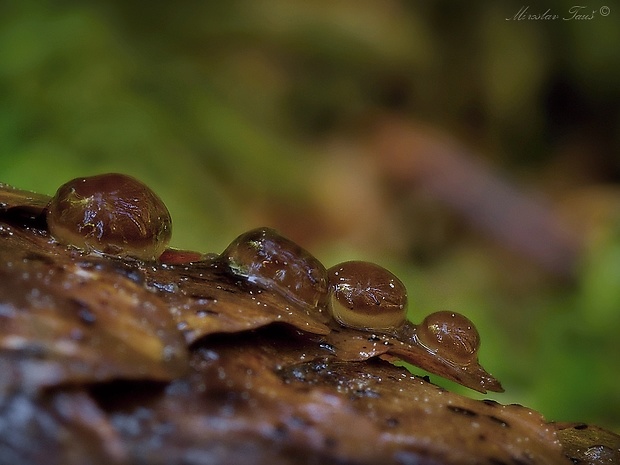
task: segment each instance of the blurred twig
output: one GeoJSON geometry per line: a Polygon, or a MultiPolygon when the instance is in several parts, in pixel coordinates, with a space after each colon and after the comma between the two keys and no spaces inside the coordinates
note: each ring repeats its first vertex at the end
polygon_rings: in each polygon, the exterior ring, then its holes
{"type": "Polygon", "coordinates": [[[550,272],[563,277],[572,277],[581,251],[581,244],[576,233],[561,221],[545,199],[527,192],[511,182],[446,135],[426,127],[419,126],[395,117],[382,119],[374,134],[375,147],[386,175],[395,182],[426,192],[453,210],[472,226],[507,247],[535,262],[550,272]]]}

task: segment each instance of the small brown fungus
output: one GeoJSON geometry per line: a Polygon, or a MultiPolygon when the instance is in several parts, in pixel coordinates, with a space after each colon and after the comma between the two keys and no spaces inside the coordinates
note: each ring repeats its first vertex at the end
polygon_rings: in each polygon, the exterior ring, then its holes
{"type": "Polygon", "coordinates": [[[420,343],[433,353],[445,359],[453,361],[459,364],[466,365],[476,360],[480,342],[480,336],[474,324],[464,316],[456,312],[440,311],[428,315],[417,328],[416,333],[420,343]]]}
{"type": "Polygon", "coordinates": [[[248,281],[284,296],[295,303],[307,307],[324,307],[327,293],[327,280],[326,271],[321,262],[304,249],[292,241],[280,235],[272,229],[263,227],[251,230],[237,237],[225,250],[221,256],[233,273],[243,277],[248,281]]]}
{"type": "Polygon", "coordinates": [[[58,242],[86,250],[124,257],[129,256],[144,260],[155,260],[164,251],[171,238],[171,217],[163,201],[146,185],[132,177],[121,174],[113,173],[74,179],[61,186],[49,203],[46,210],[46,218],[49,231],[58,242]]]}
{"type": "Polygon", "coordinates": [[[396,276],[386,269],[376,264],[363,261],[349,261],[336,265],[328,270],[328,279],[330,287],[330,308],[334,319],[344,326],[365,330],[389,330],[400,326],[406,321],[407,303],[407,292],[405,286],[396,276]]]}

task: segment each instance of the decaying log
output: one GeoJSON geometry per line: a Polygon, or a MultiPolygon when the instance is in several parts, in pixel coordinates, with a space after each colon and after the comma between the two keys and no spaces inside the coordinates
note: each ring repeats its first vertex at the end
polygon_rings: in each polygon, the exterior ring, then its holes
{"type": "Polygon", "coordinates": [[[620,436],[593,426],[550,423],[529,408],[475,400],[447,391],[389,362],[395,356],[415,362],[421,358],[394,337],[336,327],[323,312],[310,312],[279,295],[231,274],[214,256],[187,263],[145,262],[86,253],[57,243],[50,236],[42,213],[49,198],[0,185],[0,464],[325,464],[524,464],[620,463],[620,436]]]}

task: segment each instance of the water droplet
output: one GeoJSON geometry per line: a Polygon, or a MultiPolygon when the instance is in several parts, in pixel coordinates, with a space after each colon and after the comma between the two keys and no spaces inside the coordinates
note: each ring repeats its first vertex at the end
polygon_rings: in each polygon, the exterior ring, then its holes
{"type": "Polygon", "coordinates": [[[93,324],[97,321],[97,317],[94,313],[90,311],[90,309],[85,306],[82,305],[78,311],[78,316],[80,320],[84,323],[88,325],[92,325],[93,324]]]}
{"type": "Polygon", "coordinates": [[[196,311],[196,316],[203,318],[210,316],[216,316],[219,314],[216,312],[204,309],[200,309],[196,311]]]}
{"type": "Polygon", "coordinates": [[[169,345],[168,345],[163,348],[162,353],[162,359],[165,361],[170,361],[175,359],[177,354],[177,350],[173,347],[169,345]]]}
{"type": "Polygon", "coordinates": [[[179,289],[177,284],[175,283],[166,283],[152,282],[150,287],[154,287],[158,290],[171,293],[177,293],[179,289]]]}

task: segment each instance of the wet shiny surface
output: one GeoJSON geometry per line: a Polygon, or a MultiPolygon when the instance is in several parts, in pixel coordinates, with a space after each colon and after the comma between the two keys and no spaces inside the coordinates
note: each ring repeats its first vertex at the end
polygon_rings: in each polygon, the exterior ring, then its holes
{"type": "Polygon", "coordinates": [[[326,303],[327,285],[327,275],[324,265],[303,248],[269,228],[258,228],[240,235],[221,253],[221,261],[226,264],[234,274],[242,277],[249,282],[257,284],[268,291],[275,292],[300,305],[310,308],[324,307],[326,303]]]}
{"type": "Polygon", "coordinates": [[[406,321],[407,305],[407,291],[403,283],[393,274],[386,269],[373,263],[361,261],[349,261],[331,267],[328,271],[328,280],[330,287],[330,309],[334,318],[344,326],[371,331],[376,330],[388,330],[402,325],[406,321]]]}
{"type": "Polygon", "coordinates": [[[84,256],[77,252],[71,253],[39,231],[26,231],[0,223],[0,349],[5,361],[10,360],[10,376],[5,376],[0,384],[5,389],[19,388],[29,390],[65,383],[97,381],[121,378],[145,378],[159,380],[170,380],[186,371],[187,351],[185,343],[166,304],[144,288],[143,280],[133,263],[84,256]]]}
{"type": "Polygon", "coordinates": [[[132,177],[120,174],[111,173],[96,176],[74,179],[61,186],[51,200],[45,212],[48,227],[51,235],[61,243],[89,251],[94,251],[119,256],[129,256],[146,260],[155,260],[164,251],[171,238],[171,217],[162,200],[148,187],[132,177]]]}
{"type": "Polygon", "coordinates": [[[399,358],[478,390],[498,390],[502,387],[473,359],[463,363],[445,359],[417,340],[418,325],[408,322],[378,332],[342,327],[319,305],[308,305],[306,290],[291,299],[292,281],[277,289],[273,283],[249,279],[224,256],[168,249],[160,262],[113,258],[69,248],[52,239],[41,216],[48,198],[0,185],[0,370],[0,463],[40,464],[229,463],[280,464],[312,463],[367,464],[570,464],[568,457],[580,457],[581,463],[600,464],[617,456],[618,436],[592,427],[585,438],[581,428],[561,429],[527,408],[473,400],[448,391],[387,362],[399,358]]]}
{"type": "Polygon", "coordinates": [[[434,354],[459,364],[466,365],[475,361],[480,344],[480,336],[474,324],[464,316],[455,312],[442,311],[427,315],[416,329],[416,339],[434,354]]]}

